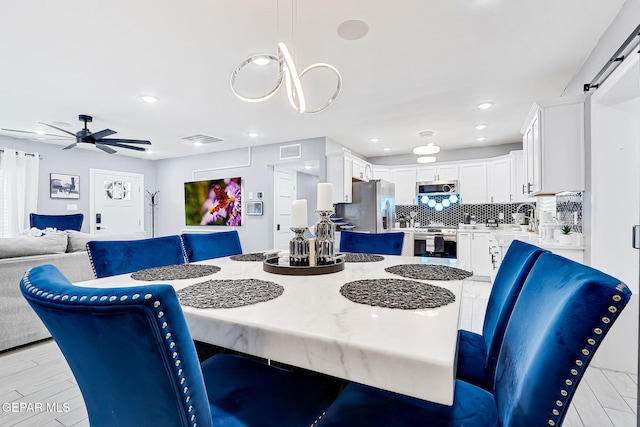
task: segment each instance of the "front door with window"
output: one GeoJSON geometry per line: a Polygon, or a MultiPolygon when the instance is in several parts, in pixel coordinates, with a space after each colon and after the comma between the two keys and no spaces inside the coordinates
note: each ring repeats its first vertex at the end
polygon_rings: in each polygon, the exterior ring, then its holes
{"type": "Polygon", "coordinates": [[[143,195],[144,183],[144,175],[133,173],[103,170],[90,169],[91,193],[91,202],[90,225],[92,234],[128,234],[144,230],[144,199],[143,195]]]}

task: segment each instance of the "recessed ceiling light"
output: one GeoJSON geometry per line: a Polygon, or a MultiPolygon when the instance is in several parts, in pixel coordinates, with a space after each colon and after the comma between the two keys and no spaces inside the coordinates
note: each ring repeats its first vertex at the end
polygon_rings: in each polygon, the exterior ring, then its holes
{"type": "Polygon", "coordinates": [[[313,168],[313,166],[311,165],[304,165],[304,169],[307,169],[308,170],[313,168]]]}
{"type": "Polygon", "coordinates": [[[417,160],[418,163],[431,163],[436,161],[436,157],[430,156],[425,156],[421,157],[418,157],[417,160]]]}
{"type": "Polygon", "coordinates": [[[477,105],[477,108],[482,109],[486,109],[490,108],[493,104],[490,102],[486,102],[477,105]]]}
{"type": "Polygon", "coordinates": [[[390,147],[386,147],[382,149],[385,151],[389,151],[392,149],[390,147]]]}
{"type": "Polygon", "coordinates": [[[375,143],[379,142],[381,140],[378,138],[372,137],[374,138],[370,138],[370,142],[375,143]]]}
{"type": "Polygon", "coordinates": [[[153,151],[149,149],[147,149],[145,150],[147,154],[153,154],[153,151]]]}
{"type": "Polygon", "coordinates": [[[259,136],[259,133],[255,132],[248,132],[247,135],[248,136],[252,138],[255,138],[259,136]]]}
{"type": "Polygon", "coordinates": [[[193,145],[197,147],[203,146],[202,145],[202,143],[200,142],[194,142],[193,145]]]}
{"type": "Polygon", "coordinates": [[[258,56],[253,58],[252,62],[257,65],[263,66],[269,64],[270,60],[270,58],[266,56],[258,56]]]}
{"type": "Polygon", "coordinates": [[[357,40],[362,38],[368,34],[369,28],[366,22],[358,20],[348,20],[339,24],[337,31],[338,35],[342,38],[346,40],[357,40]]]}
{"type": "Polygon", "coordinates": [[[158,98],[153,96],[148,95],[144,95],[140,97],[142,98],[141,99],[147,103],[154,103],[158,101],[158,98]]]}
{"type": "Polygon", "coordinates": [[[475,129],[479,130],[483,130],[487,128],[487,125],[485,124],[480,124],[475,126],[475,129]]]}
{"type": "Polygon", "coordinates": [[[487,138],[483,136],[479,137],[478,138],[477,136],[476,141],[481,142],[485,141],[487,138]]]}
{"type": "Polygon", "coordinates": [[[34,130],[35,133],[41,135],[47,134],[46,133],[46,131],[38,129],[34,130]]]}

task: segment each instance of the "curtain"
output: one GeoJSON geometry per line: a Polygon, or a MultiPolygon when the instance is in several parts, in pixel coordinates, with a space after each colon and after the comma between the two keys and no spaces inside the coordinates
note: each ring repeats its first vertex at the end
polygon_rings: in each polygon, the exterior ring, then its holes
{"type": "Polygon", "coordinates": [[[0,150],[0,237],[17,237],[29,228],[29,214],[37,212],[39,164],[39,155],[35,153],[29,154],[11,149],[0,150]]]}

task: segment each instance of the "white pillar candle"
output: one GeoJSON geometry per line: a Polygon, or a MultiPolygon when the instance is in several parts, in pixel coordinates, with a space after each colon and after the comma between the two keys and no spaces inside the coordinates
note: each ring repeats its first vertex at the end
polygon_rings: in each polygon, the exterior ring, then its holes
{"type": "Polygon", "coordinates": [[[307,227],[307,199],[301,199],[299,200],[293,200],[291,204],[291,217],[290,228],[303,228],[307,227]]]}
{"type": "Polygon", "coordinates": [[[332,183],[317,183],[317,211],[333,211],[332,194],[332,183]]]}

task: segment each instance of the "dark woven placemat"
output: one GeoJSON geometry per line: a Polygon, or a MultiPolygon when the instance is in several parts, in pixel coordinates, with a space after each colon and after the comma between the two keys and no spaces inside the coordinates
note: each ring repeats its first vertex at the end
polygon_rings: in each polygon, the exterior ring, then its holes
{"type": "Polygon", "coordinates": [[[350,300],[357,303],[390,308],[407,309],[423,309],[440,307],[455,301],[455,295],[450,291],[442,287],[424,283],[402,279],[368,279],[349,282],[341,287],[340,293],[350,300]]]}
{"type": "Polygon", "coordinates": [[[473,275],[473,273],[468,271],[457,268],[444,265],[430,264],[403,264],[385,268],[385,271],[405,277],[410,278],[424,280],[461,280],[473,275]]]}
{"type": "Polygon", "coordinates": [[[131,274],[131,278],[144,281],[188,279],[207,276],[219,272],[221,267],[211,265],[189,264],[181,264],[179,265],[175,265],[145,269],[131,274]]]}
{"type": "Polygon", "coordinates": [[[284,288],[276,283],[255,279],[237,279],[233,280],[211,280],[191,285],[177,292],[181,304],[197,308],[234,308],[254,304],[271,300],[280,296],[283,292],[284,288]]]}
{"type": "Polygon", "coordinates": [[[264,261],[265,257],[265,253],[263,252],[260,252],[256,253],[251,253],[234,255],[230,257],[231,260],[238,261],[258,261],[260,262],[264,261]]]}
{"type": "Polygon", "coordinates": [[[376,262],[384,260],[384,257],[380,255],[361,253],[345,253],[345,262],[376,262]]]}

